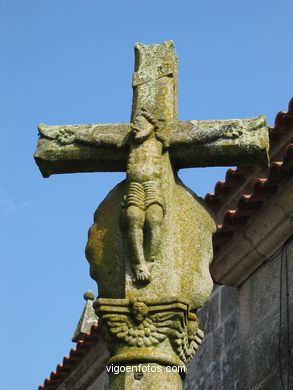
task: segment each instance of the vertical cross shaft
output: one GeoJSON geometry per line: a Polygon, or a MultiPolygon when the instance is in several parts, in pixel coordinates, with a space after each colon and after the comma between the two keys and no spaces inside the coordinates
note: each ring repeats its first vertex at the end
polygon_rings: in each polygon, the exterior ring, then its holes
{"type": "Polygon", "coordinates": [[[164,215],[165,203],[162,193],[162,172],[170,163],[167,151],[164,158],[162,157],[163,151],[164,137],[171,122],[177,118],[177,59],[173,43],[169,41],[160,45],[156,44],[147,46],[140,43],[135,44],[135,71],[133,77],[133,92],[132,127],[135,138],[129,141],[130,151],[127,166],[127,187],[125,199],[125,218],[127,222],[131,261],[136,283],[145,284],[150,282],[150,273],[148,268],[147,261],[154,262],[161,239],[161,227],[164,215]],[[143,247],[148,240],[148,249],[147,254],[143,247]]]}
{"type": "Polygon", "coordinates": [[[132,120],[139,110],[143,108],[153,115],[158,121],[167,124],[177,119],[177,82],[178,62],[173,42],[167,41],[162,44],[146,45],[139,43],[135,43],[135,71],[133,75],[133,95],[132,120]]]}
{"type": "MultiPolygon", "coordinates": [[[[193,294],[197,301],[205,301],[211,289],[211,278],[203,269],[202,274],[206,284],[204,288],[202,297],[189,287],[182,288],[184,283],[188,287],[188,280],[182,277],[178,261],[183,262],[173,243],[178,236],[175,232],[175,221],[183,215],[176,207],[176,197],[183,197],[178,201],[191,205],[190,214],[200,216],[206,225],[207,232],[214,231],[214,222],[205,210],[197,210],[200,206],[192,201],[177,182],[170,161],[166,140],[172,123],[177,120],[177,59],[173,42],[165,42],[161,45],[135,44],[135,71],[133,77],[133,103],[131,119],[132,134],[127,141],[129,148],[127,165],[126,188],[124,182],[113,191],[114,198],[108,197],[104,212],[102,207],[95,215],[95,223],[90,230],[87,248],[87,256],[91,263],[91,275],[99,280],[100,294],[94,305],[101,319],[101,325],[109,340],[111,359],[109,363],[124,368],[123,372],[116,374],[110,371],[110,390],[155,388],[159,390],[181,389],[185,366],[194,354],[202,337],[196,317],[190,310],[193,294]],[[117,250],[113,246],[111,256],[100,256],[96,243],[96,235],[100,231],[100,223],[110,210],[117,210],[116,202],[125,190],[124,201],[118,223],[118,214],[106,217],[109,226],[117,226],[110,234],[116,236],[117,250]],[[125,275],[125,284],[122,292],[115,288],[108,292],[103,287],[109,285],[107,269],[115,270],[116,274],[125,275]],[[171,371],[170,366],[178,367],[178,372],[171,371]],[[126,241],[128,245],[119,244],[126,241]]],[[[210,258],[210,242],[208,240],[207,259],[198,261],[207,264],[210,258]]],[[[108,241],[100,237],[106,247],[108,241]]],[[[117,283],[122,284],[122,278],[117,283]]]]}

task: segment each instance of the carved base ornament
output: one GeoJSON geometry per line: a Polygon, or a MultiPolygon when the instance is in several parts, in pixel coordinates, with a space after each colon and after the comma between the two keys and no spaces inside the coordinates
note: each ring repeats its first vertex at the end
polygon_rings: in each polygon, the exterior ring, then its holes
{"type": "Polygon", "coordinates": [[[186,372],[186,365],[193,357],[202,341],[204,334],[198,327],[198,319],[194,313],[189,312],[188,305],[186,302],[175,299],[150,300],[146,301],[136,300],[131,301],[127,299],[109,299],[101,298],[94,301],[94,306],[96,313],[99,317],[100,322],[105,339],[108,344],[111,356],[109,364],[126,364],[132,362],[140,362],[159,363],[163,365],[178,366],[184,366],[182,373],[186,372]]]}

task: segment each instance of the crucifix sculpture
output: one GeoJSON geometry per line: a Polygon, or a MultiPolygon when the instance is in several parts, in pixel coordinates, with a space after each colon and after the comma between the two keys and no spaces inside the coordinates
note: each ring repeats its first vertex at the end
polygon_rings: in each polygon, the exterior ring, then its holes
{"type": "Polygon", "coordinates": [[[177,116],[177,59],[173,42],[168,40],[162,44],[146,45],[139,43],[135,44],[135,71],[133,77],[133,103],[130,123],[51,126],[39,125],[40,137],[37,150],[34,157],[44,177],[59,173],[106,171],[126,171],[126,179],[115,187],[97,209],[89,235],[86,251],[91,275],[98,283],[99,296],[94,304],[111,354],[110,363],[126,368],[126,364],[133,369],[110,376],[110,389],[147,389],[154,385],[157,389],[181,388],[181,373],[166,372],[166,366],[180,367],[185,371],[186,365],[194,355],[204,334],[199,330],[196,310],[208,300],[213,284],[209,272],[209,265],[212,259],[212,235],[216,228],[214,218],[201,199],[184,186],[176,174],[179,168],[204,166],[251,165],[268,166],[268,135],[264,116],[244,119],[178,121],[177,116]],[[156,372],[143,371],[147,364],[156,367],[156,372]],[[142,375],[134,375],[139,363],[142,375]]]}

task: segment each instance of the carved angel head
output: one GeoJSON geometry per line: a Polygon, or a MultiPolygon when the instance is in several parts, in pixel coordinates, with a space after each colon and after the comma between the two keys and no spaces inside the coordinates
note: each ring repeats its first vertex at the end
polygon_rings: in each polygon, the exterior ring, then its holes
{"type": "Polygon", "coordinates": [[[138,322],[142,322],[144,319],[148,314],[148,306],[144,303],[141,301],[134,301],[132,305],[132,312],[134,317],[138,322]]]}

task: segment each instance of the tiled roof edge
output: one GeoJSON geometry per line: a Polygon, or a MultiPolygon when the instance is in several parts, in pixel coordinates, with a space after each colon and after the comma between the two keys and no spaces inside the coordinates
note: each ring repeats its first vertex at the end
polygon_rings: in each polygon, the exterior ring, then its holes
{"type": "MultiPolygon", "coordinates": [[[[205,199],[209,207],[213,209],[214,212],[218,212],[232,190],[235,190],[242,185],[244,181],[255,173],[255,177],[257,177],[258,169],[254,167],[242,167],[240,166],[236,168],[231,168],[227,170],[225,180],[216,182],[214,193],[210,193],[206,194],[205,199]]],[[[284,137],[288,136],[293,125],[293,99],[292,97],[289,103],[287,112],[279,112],[276,116],[275,121],[275,125],[272,129],[269,126],[270,149],[270,154],[271,164],[277,161],[275,157],[279,150],[283,146],[281,141],[284,137]]],[[[286,156],[292,159],[292,156],[286,156]]]]}
{"type": "Polygon", "coordinates": [[[272,157],[276,155],[275,151],[278,150],[278,146],[281,142],[282,136],[286,136],[287,143],[282,144],[281,151],[278,151],[279,157],[277,161],[273,157],[265,175],[258,177],[253,176],[254,167],[238,167],[227,170],[225,181],[218,181],[215,186],[215,194],[208,193],[205,197],[208,206],[216,212],[220,209],[219,204],[223,202],[230,192],[248,177],[250,180],[250,191],[239,192],[237,196],[236,208],[228,209],[224,212],[218,225],[218,229],[213,238],[214,251],[216,255],[220,251],[222,246],[226,245],[232,239],[234,231],[245,225],[251,217],[255,215],[262,207],[277,191],[281,183],[285,181],[292,176],[293,164],[293,98],[289,102],[288,112],[281,112],[277,114],[275,121],[275,127],[270,130],[270,143],[274,143],[271,152],[272,157]]]}
{"type": "Polygon", "coordinates": [[[73,371],[80,361],[85,355],[90,348],[96,343],[99,337],[100,333],[99,329],[98,324],[92,325],[90,333],[85,334],[84,340],[77,341],[76,348],[71,348],[69,355],[63,358],[63,364],[58,364],[55,371],[52,371],[50,377],[45,379],[44,384],[39,386],[37,390],[51,390],[56,389],[58,385],[62,383],[65,378],[73,371]]]}

